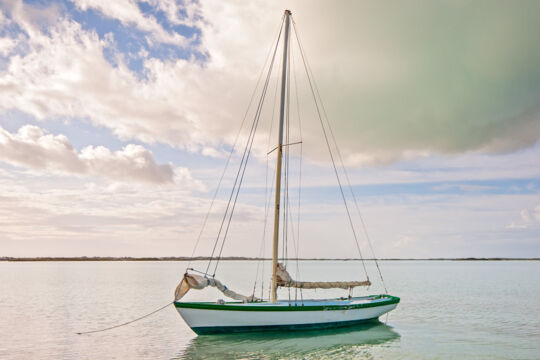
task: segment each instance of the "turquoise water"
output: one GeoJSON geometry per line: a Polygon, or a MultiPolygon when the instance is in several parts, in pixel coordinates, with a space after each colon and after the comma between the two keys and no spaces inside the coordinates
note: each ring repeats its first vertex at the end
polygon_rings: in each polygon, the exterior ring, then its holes
{"type": "MultiPolygon", "coordinates": [[[[60,262],[0,263],[0,359],[246,359],[540,359],[540,262],[524,261],[482,262],[418,261],[385,261],[380,265],[390,294],[402,297],[398,308],[380,322],[346,329],[293,333],[205,336],[197,337],[184,323],[172,306],[142,321],[107,332],[76,336],[77,331],[93,330],[129,320],[163,305],[169,301],[186,265],[180,262],[60,262]]],[[[359,263],[350,261],[300,262],[299,269],[303,280],[362,279],[363,271],[359,263]]],[[[233,289],[251,293],[257,262],[231,261],[222,263],[219,278],[233,289]]],[[[187,300],[217,299],[218,295],[212,290],[189,293],[187,300]]],[[[347,295],[342,291],[312,291],[302,293],[307,298],[347,295]]],[[[375,294],[383,291],[379,283],[370,289],[357,291],[353,295],[375,294]]],[[[372,263],[367,263],[371,281],[377,283],[377,275],[372,263]]],[[[289,266],[291,275],[296,276],[294,266],[289,266]]],[[[279,297],[289,297],[285,290],[279,297]]]]}

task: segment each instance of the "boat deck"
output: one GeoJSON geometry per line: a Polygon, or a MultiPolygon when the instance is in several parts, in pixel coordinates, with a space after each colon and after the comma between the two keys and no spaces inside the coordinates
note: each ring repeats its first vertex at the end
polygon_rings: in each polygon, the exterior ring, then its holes
{"type": "Polygon", "coordinates": [[[268,301],[254,302],[250,302],[246,303],[237,301],[233,302],[175,302],[176,308],[187,308],[232,310],[247,311],[296,311],[331,310],[341,310],[381,306],[386,305],[399,303],[400,299],[398,297],[382,294],[384,295],[373,295],[360,297],[329,299],[320,299],[290,300],[280,300],[276,303],[272,303],[268,301]]]}

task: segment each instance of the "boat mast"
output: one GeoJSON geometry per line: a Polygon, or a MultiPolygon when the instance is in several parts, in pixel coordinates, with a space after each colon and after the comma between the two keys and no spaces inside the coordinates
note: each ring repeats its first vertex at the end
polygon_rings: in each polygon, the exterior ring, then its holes
{"type": "Polygon", "coordinates": [[[277,301],[277,271],[279,227],[280,207],[281,174],[282,162],[283,132],[283,128],[285,113],[286,86],[287,70],[287,65],[289,34],[289,28],[291,12],[290,10],[285,10],[285,30],[283,52],[282,79],[281,86],[280,116],[279,129],[279,137],[277,149],[276,185],[275,196],[274,226],[273,241],[272,268],[271,295],[271,302],[274,303],[277,301]]]}

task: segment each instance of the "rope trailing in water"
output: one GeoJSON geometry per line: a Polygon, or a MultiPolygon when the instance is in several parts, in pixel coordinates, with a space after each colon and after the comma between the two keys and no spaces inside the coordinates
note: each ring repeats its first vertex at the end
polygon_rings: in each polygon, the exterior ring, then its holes
{"type": "Polygon", "coordinates": [[[89,331],[79,332],[75,334],[79,335],[102,332],[125,326],[143,319],[148,317],[164,309],[170,305],[174,303],[174,299],[173,301],[169,302],[165,305],[153,311],[135,319],[131,320],[127,322],[116,325],[101,329],[89,331]]]}

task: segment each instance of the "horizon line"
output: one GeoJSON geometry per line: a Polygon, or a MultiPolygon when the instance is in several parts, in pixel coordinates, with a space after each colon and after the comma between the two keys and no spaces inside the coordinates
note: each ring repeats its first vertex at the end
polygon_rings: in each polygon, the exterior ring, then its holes
{"type": "MultiPolygon", "coordinates": [[[[86,256],[66,257],[42,256],[44,257],[13,257],[6,256],[0,257],[0,261],[10,262],[53,261],[145,261],[179,261],[202,260],[207,260],[216,259],[208,256],[182,257],[136,257],[126,256],[122,257],[108,256],[96,256],[90,257],[86,256]]],[[[468,257],[456,257],[450,258],[433,257],[429,258],[369,258],[365,259],[351,258],[288,258],[285,260],[312,261],[528,261],[538,261],[540,258],[536,257],[468,257]]],[[[219,260],[232,261],[268,261],[272,258],[232,256],[222,257],[219,260]]]]}

